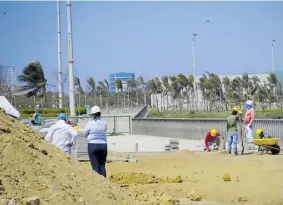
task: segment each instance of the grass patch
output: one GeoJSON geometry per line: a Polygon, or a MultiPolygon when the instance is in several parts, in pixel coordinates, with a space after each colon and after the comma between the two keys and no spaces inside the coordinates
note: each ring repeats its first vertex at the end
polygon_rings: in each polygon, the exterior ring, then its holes
{"type": "MultiPolygon", "coordinates": [[[[196,113],[189,111],[180,112],[176,111],[160,112],[159,112],[152,110],[150,113],[149,117],[152,118],[227,118],[231,113],[231,112],[224,111],[226,112],[196,112],[196,113]]],[[[270,118],[273,119],[283,119],[283,110],[279,109],[277,110],[256,110],[256,119],[270,118]]],[[[243,114],[244,116],[244,111],[243,114]]]]}
{"type": "MultiPolygon", "coordinates": [[[[70,112],[69,108],[55,109],[57,108],[41,108],[38,110],[42,118],[43,117],[57,117],[59,113],[66,113],[68,115],[70,112]]],[[[19,109],[20,114],[22,118],[31,118],[33,115],[35,111],[35,109],[19,109]]],[[[81,115],[86,114],[86,108],[84,107],[77,107],[76,109],[76,113],[77,115],[81,115]]]]}

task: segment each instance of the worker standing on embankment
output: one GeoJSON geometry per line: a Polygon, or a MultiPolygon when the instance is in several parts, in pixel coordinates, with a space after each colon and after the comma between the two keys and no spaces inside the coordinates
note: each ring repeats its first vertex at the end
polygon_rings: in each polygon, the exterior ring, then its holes
{"type": "Polygon", "coordinates": [[[248,100],[245,104],[246,111],[244,120],[245,130],[247,141],[249,143],[249,147],[251,150],[252,146],[253,136],[253,124],[255,116],[255,111],[253,107],[253,102],[252,100],[248,100]]]}
{"type": "Polygon", "coordinates": [[[108,150],[107,147],[107,123],[103,120],[101,120],[101,111],[99,107],[95,106],[91,108],[91,115],[93,119],[92,121],[88,122],[88,123],[85,128],[84,132],[84,136],[86,136],[88,141],[88,153],[91,164],[94,171],[103,176],[106,178],[106,169],[105,167],[108,150]]]}
{"type": "Polygon", "coordinates": [[[64,113],[60,113],[58,116],[58,122],[49,128],[49,130],[45,138],[47,141],[53,144],[57,147],[59,148],[66,153],[70,155],[71,153],[71,148],[75,142],[75,138],[77,135],[77,133],[72,126],[66,123],[66,121],[67,119],[65,114],[64,113]]]}

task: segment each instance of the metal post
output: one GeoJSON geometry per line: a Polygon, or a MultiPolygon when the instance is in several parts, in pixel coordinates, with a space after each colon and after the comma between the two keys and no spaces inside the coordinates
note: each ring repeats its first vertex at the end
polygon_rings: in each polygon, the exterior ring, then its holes
{"type": "Polygon", "coordinates": [[[70,110],[70,114],[71,116],[75,116],[76,115],[75,110],[75,101],[74,84],[74,80],[73,57],[72,38],[72,29],[71,10],[71,1],[69,0],[67,0],[67,14],[68,32],[68,51],[69,69],[69,94],[70,110]]]}
{"type": "Polygon", "coordinates": [[[132,127],[131,120],[131,116],[128,117],[129,121],[129,133],[132,134],[132,127]]]}
{"type": "Polygon", "coordinates": [[[63,89],[62,76],[62,72],[61,55],[61,36],[60,19],[60,0],[57,0],[57,30],[58,52],[58,85],[59,104],[59,108],[62,108],[63,106],[63,89]]]}
{"type": "Polygon", "coordinates": [[[197,110],[198,104],[197,95],[196,91],[197,93],[196,84],[196,73],[195,58],[195,39],[197,35],[198,34],[193,34],[193,39],[192,37],[193,45],[193,49],[192,56],[193,60],[192,58],[193,64],[193,68],[194,84],[194,106],[197,110]]]}
{"type": "Polygon", "coordinates": [[[274,56],[274,42],[277,40],[272,40],[272,69],[273,75],[275,73],[275,69],[274,56]]]}

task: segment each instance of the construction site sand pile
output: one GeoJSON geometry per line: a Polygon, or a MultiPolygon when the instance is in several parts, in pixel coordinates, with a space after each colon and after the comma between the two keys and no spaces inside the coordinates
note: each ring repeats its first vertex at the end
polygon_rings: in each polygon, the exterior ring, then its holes
{"type": "Polygon", "coordinates": [[[39,204],[60,205],[81,205],[79,204],[89,205],[128,204],[137,204],[126,190],[112,183],[83,166],[77,161],[72,159],[47,142],[27,126],[22,124],[11,118],[8,118],[0,114],[0,204],[19,205],[17,204],[35,205],[39,204]]]}

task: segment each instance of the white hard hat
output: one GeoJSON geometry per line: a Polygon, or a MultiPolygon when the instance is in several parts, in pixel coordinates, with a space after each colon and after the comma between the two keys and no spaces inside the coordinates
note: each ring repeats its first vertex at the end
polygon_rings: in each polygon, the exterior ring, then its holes
{"type": "Polygon", "coordinates": [[[91,114],[95,114],[101,112],[100,107],[96,106],[93,106],[91,109],[91,114]]]}
{"type": "Polygon", "coordinates": [[[253,105],[253,101],[252,100],[248,100],[246,103],[246,104],[251,105],[253,105]]]}

